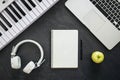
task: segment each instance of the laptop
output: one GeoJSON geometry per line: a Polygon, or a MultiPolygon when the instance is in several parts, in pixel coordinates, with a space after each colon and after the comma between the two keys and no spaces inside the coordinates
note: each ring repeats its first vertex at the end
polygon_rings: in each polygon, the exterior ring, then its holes
{"type": "Polygon", "coordinates": [[[120,0],[68,0],[65,4],[68,9],[85,25],[97,38],[101,42],[105,45],[104,46],[110,50],[118,44],[120,40],[120,0]]]}

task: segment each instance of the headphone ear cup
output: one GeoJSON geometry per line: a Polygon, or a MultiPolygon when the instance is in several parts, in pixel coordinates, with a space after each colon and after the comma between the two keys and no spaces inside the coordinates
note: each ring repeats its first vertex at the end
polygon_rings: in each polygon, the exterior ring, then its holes
{"type": "Polygon", "coordinates": [[[34,68],[35,70],[35,63],[32,61],[30,61],[25,67],[23,70],[23,72],[27,73],[28,75],[34,68]]]}
{"type": "Polygon", "coordinates": [[[16,57],[11,58],[11,67],[14,69],[20,69],[21,67],[21,60],[19,56],[14,56],[16,57]]]}

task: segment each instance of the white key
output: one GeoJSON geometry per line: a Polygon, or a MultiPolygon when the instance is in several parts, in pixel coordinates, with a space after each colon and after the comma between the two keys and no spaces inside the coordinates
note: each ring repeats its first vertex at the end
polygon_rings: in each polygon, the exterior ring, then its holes
{"type": "Polygon", "coordinates": [[[8,26],[0,17],[0,21],[5,25],[8,30],[8,31],[5,32],[5,30],[3,30],[9,38],[10,40],[12,38],[15,33],[13,31],[9,32],[10,30],[9,31],[10,27],[9,29],[8,26]],[[13,34],[13,35],[12,36],[12,34],[13,34]]]}
{"type": "MultiPolygon", "coordinates": [[[[12,36],[10,32],[9,31],[5,31],[2,27],[1,25],[0,28],[1,26],[1,31],[4,32],[5,32],[5,33],[8,37],[10,40],[12,36]]],[[[8,30],[7,25],[0,17],[0,20],[6,27],[8,30]]]]}
{"type": "Polygon", "coordinates": [[[26,26],[26,24],[21,20],[18,21],[23,28],[27,27],[26,26]]]}
{"type": "MultiPolygon", "coordinates": [[[[21,8],[26,15],[25,16],[29,22],[29,23],[32,22],[33,19],[32,18],[27,12],[24,8],[19,2],[15,1],[17,5],[21,8]]],[[[27,22],[26,26],[28,24],[27,22]]]]}
{"type": "Polygon", "coordinates": [[[19,0],[17,1],[26,9],[27,13],[31,16],[33,20],[37,17],[36,16],[32,11],[28,11],[28,10],[24,4],[19,0]]]}
{"type": "Polygon", "coordinates": [[[5,25],[7,25],[0,16],[0,21],[4,24],[7,29],[8,29],[8,26],[5,25]]]}
{"type": "MultiPolygon", "coordinates": [[[[25,1],[31,9],[34,9],[34,7],[30,4],[28,0],[25,0],[25,1]]],[[[37,14],[32,11],[35,16],[37,14]]]]}
{"type": "Polygon", "coordinates": [[[20,31],[19,30],[17,27],[16,28],[12,21],[10,18],[9,20],[9,18],[4,12],[4,10],[1,14],[5,17],[12,26],[11,28],[15,33],[20,31]]]}
{"type": "Polygon", "coordinates": [[[51,4],[53,4],[54,1],[52,0],[46,0],[51,4]]]}
{"type": "MultiPolygon", "coordinates": [[[[6,40],[10,40],[14,37],[7,31],[5,31],[1,28],[0,30],[4,33],[1,33],[7,35],[5,36],[6,40]]],[[[1,27],[1,26],[0,25],[0,27],[1,27]]]]}
{"type": "Polygon", "coordinates": [[[3,45],[0,43],[0,47],[1,49],[3,45]]]}
{"type": "Polygon", "coordinates": [[[58,0],[53,0],[54,2],[58,0]]]}
{"type": "Polygon", "coordinates": [[[32,10],[33,7],[29,2],[28,0],[24,0],[29,6],[32,10]]]}
{"type": "Polygon", "coordinates": [[[24,21],[27,26],[29,23],[29,22],[26,18],[26,17],[22,15],[20,11],[12,4],[11,5],[18,13],[22,18],[21,21],[22,19],[23,23],[24,21]],[[24,18],[24,19],[23,20],[23,18],[24,18]]]}
{"type": "Polygon", "coordinates": [[[26,14],[26,16],[25,16],[29,21],[29,23],[33,22],[33,18],[32,20],[31,16],[28,15],[30,14],[26,14]]]}
{"type": "Polygon", "coordinates": [[[15,13],[13,13],[11,9],[8,7],[8,9],[15,17],[18,21],[17,23],[19,23],[23,28],[27,26],[26,25],[22,20],[17,17],[15,13]]]}
{"type": "Polygon", "coordinates": [[[45,7],[49,7],[50,5],[47,0],[43,0],[42,2],[47,6],[45,7]]]}
{"type": "Polygon", "coordinates": [[[32,10],[31,11],[37,16],[39,16],[39,12],[36,10],[37,9],[33,7],[28,1],[29,0],[25,0],[27,4],[31,7],[32,10]]]}
{"type": "Polygon", "coordinates": [[[39,4],[43,10],[46,10],[47,9],[45,5],[44,6],[43,2],[40,2],[39,4]]]}
{"type": "Polygon", "coordinates": [[[39,10],[34,7],[32,10],[33,13],[38,17],[40,14],[40,12],[38,11],[39,10]]]}
{"type": "Polygon", "coordinates": [[[14,16],[18,21],[19,19],[16,15],[11,9],[12,8],[7,7],[7,9],[12,13],[10,14],[14,15],[14,16]]]}
{"type": "Polygon", "coordinates": [[[9,19],[9,21],[13,22],[14,25],[15,23],[16,28],[17,28],[20,30],[17,32],[17,29],[16,29],[13,30],[17,33],[22,30],[23,29],[19,23],[14,22],[14,21],[9,15],[6,11],[3,11],[3,12],[9,19]]]}
{"type": "Polygon", "coordinates": [[[30,23],[26,17],[25,15],[22,19],[26,25],[29,25],[30,23]]]}
{"type": "Polygon", "coordinates": [[[21,17],[23,16],[19,10],[12,4],[11,5],[18,13],[21,17]]]}
{"type": "Polygon", "coordinates": [[[40,14],[36,8],[33,8],[32,11],[36,14],[37,18],[40,14]]]}
{"type": "Polygon", "coordinates": [[[1,32],[4,39],[8,42],[9,40],[8,35],[7,37],[6,33],[0,25],[0,32],[1,32]]]}
{"type": "MultiPolygon", "coordinates": [[[[10,29],[10,28],[3,20],[2,18],[1,21],[7,28],[9,32],[13,35],[16,33],[12,30],[14,29],[10,29]]],[[[4,16],[4,15],[3,14],[3,16],[4,16]]]]}
{"type": "Polygon", "coordinates": [[[8,31],[12,34],[10,35],[15,36],[16,32],[12,29],[14,28],[9,28],[8,31]]]}
{"type": "Polygon", "coordinates": [[[29,13],[32,17],[34,21],[37,17],[32,11],[31,11],[29,13]]]}
{"type": "Polygon", "coordinates": [[[43,11],[39,4],[38,4],[36,0],[31,0],[35,3],[36,7],[35,8],[41,13],[43,13],[43,11]]]}
{"type": "Polygon", "coordinates": [[[31,16],[29,16],[31,15],[27,13],[27,12],[21,4],[16,0],[15,0],[16,4],[24,11],[26,15],[25,16],[28,20],[30,22],[34,21],[33,20],[31,16]]]}
{"type": "Polygon", "coordinates": [[[9,39],[10,41],[13,37],[7,30],[5,33],[6,35],[9,39]]]}
{"type": "Polygon", "coordinates": [[[18,27],[20,31],[18,33],[24,29],[20,27],[22,26],[18,23],[14,23],[16,24],[14,25],[18,27]]]}
{"type": "Polygon", "coordinates": [[[1,35],[0,39],[0,43],[1,42],[3,46],[4,44],[5,46],[6,42],[1,35]]]}

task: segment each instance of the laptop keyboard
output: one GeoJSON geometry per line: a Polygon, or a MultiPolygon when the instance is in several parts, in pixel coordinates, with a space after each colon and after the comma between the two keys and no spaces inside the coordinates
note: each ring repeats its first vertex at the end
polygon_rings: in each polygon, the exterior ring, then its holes
{"type": "Polygon", "coordinates": [[[116,28],[120,31],[120,2],[119,2],[116,0],[90,0],[103,14],[116,28]]]}

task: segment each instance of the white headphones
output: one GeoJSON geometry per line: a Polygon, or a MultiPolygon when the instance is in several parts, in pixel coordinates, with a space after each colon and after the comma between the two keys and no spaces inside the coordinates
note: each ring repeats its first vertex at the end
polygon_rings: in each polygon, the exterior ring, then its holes
{"type": "Polygon", "coordinates": [[[28,74],[34,69],[40,67],[40,65],[46,60],[43,60],[44,54],[42,46],[37,42],[32,40],[24,40],[20,42],[14,47],[13,48],[11,55],[11,67],[14,69],[20,69],[21,67],[21,60],[19,56],[16,56],[16,53],[18,49],[22,44],[26,43],[30,42],[28,43],[32,43],[36,45],[37,45],[38,49],[39,48],[41,55],[41,57],[37,63],[35,63],[32,61],[31,61],[27,64],[23,70],[23,72],[27,73],[28,74]]]}

